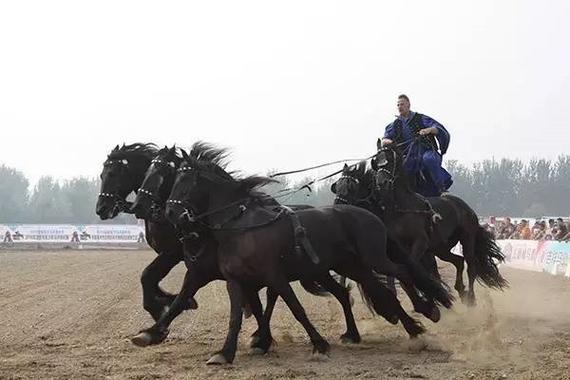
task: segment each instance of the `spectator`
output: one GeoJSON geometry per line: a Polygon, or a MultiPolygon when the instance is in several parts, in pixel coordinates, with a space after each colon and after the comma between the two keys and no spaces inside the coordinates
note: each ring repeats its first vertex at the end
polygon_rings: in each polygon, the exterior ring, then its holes
{"type": "Polygon", "coordinates": [[[549,219],[545,237],[543,238],[546,240],[552,240],[554,237],[556,233],[555,219],[549,219]]]}
{"type": "Polygon", "coordinates": [[[522,221],[518,223],[513,234],[508,238],[512,239],[522,239],[522,230],[524,226],[524,220],[520,220],[522,221]]]}
{"type": "Polygon", "coordinates": [[[529,224],[527,220],[523,219],[521,222],[521,226],[519,239],[527,240],[531,239],[532,236],[531,231],[529,227],[529,224]]]}
{"type": "Polygon", "coordinates": [[[568,242],[570,241],[570,222],[568,222],[566,226],[566,227],[568,231],[568,232],[562,239],[563,241],[568,242]]]}
{"type": "Polygon", "coordinates": [[[557,240],[563,240],[566,236],[568,233],[568,229],[562,218],[558,218],[557,221],[557,231],[554,237],[557,240]]]}
{"type": "Polygon", "coordinates": [[[515,230],[515,226],[512,224],[511,219],[508,217],[503,220],[502,225],[499,232],[499,239],[510,239],[511,235],[513,234],[515,230]]]}
{"type": "Polygon", "coordinates": [[[534,240],[544,240],[546,236],[547,232],[547,226],[545,221],[541,221],[538,225],[539,226],[537,231],[536,232],[533,237],[534,240]]]}
{"type": "Polygon", "coordinates": [[[531,230],[532,238],[533,239],[535,239],[535,235],[536,236],[539,234],[540,230],[540,221],[536,220],[531,230]]]}

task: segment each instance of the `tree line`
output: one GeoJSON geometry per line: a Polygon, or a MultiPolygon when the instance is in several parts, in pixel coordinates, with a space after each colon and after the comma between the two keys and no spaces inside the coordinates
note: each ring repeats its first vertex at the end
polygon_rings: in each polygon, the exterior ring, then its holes
{"type": "MultiPolygon", "coordinates": [[[[454,160],[446,162],[446,168],[453,175],[454,183],[450,192],[464,199],[481,216],[495,215],[500,216],[508,215],[528,217],[570,215],[570,155],[561,155],[556,160],[542,159],[533,159],[528,162],[516,159],[486,160],[467,166],[454,160]]],[[[2,165],[0,169],[0,223],[61,223],[82,224],[101,223],[94,210],[101,182],[95,178],[80,177],[61,181],[49,176],[41,177],[33,187],[21,171],[2,165]]],[[[308,178],[293,182],[281,177],[281,183],[269,185],[266,190],[273,195],[286,195],[277,199],[285,204],[306,204],[317,206],[332,204],[334,197],[329,188],[334,178],[307,189],[292,193],[279,191],[289,188],[296,189],[312,179],[308,178]]],[[[136,223],[134,216],[122,214],[108,223],[136,223]]]]}

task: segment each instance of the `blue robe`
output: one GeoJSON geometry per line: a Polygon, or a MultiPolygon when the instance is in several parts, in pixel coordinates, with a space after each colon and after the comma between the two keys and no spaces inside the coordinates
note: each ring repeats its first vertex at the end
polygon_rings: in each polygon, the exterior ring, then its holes
{"type": "Polygon", "coordinates": [[[397,143],[402,143],[401,147],[405,158],[403,165],[404,169],[410,176],[415,177],[416,187],[416,192],[425,196],[438,196],[449,188],[453,182],[449,173],[441,166],[442,162],[442,157],[447,151],[450,139],[450,134],[442,125],[433,119],[425,115],[420,115],[420,120],[421,128],[427,128],[434,127],[438,130],[438,134],[434,136],[432,135],[439,146],[439,152],[437,146],[430,146],[415,138],[417,133],[411,129],[409,124],[415,115],[412,111],[408,118],[398,117],[401,122],[402,128],[400,137],[395,126],[396,120],[386,127],[384,137],[392,140],[397,143]]]}

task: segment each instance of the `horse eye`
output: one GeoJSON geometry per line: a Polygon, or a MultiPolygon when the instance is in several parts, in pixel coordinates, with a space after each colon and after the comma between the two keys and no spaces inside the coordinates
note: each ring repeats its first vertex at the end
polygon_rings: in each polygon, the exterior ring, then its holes
{"type": "Polygon", "coordinates": [[[176,167],[175,166],[175,163],[173,162],[169,162],[169,166],[172,168],[176,167]]]}
{"type": "Polygon", "coordinates": [[[129,162],[125,159],[124,158],[121,162],[122,164],[127,165],[128,163],[129,162]]]}

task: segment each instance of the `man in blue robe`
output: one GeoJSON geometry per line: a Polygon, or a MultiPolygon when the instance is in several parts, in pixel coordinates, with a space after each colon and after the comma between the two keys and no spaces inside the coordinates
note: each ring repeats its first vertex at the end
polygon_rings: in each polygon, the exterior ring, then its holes
{"type": "Polygon", "coordinates": [[[399,145],[404,155],[403,169],[408,173],[416,192],[425,196],[439,196],[449,188],[453,182],[449,173],[441,167],[442,157],[448,149],[450,138],[448,131],[439,123],[426,115],[410,111],[410,101],[406,95],[399,95],[397,104],[399,115],[396,120],[386,127],[382,143],[387,144],[395,143],[399,145]]]}

